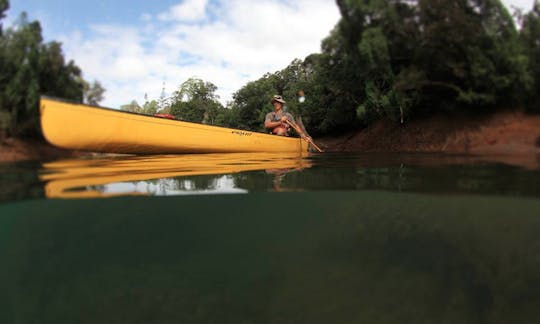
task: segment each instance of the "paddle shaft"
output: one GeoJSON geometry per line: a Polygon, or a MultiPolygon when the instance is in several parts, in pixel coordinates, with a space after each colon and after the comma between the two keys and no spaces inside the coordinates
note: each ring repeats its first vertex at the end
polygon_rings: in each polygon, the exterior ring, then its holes
{"type": "Polygon", "coordinates": [[[297,133],[302,136],[303,139],[307,141],[320,152],[325,152],[315,144],[311,138],[306,137],[303,131],[296,124],[292,122],[287,119],[285,119],[285,122],[289,124],[290,126],[294,128],[297,133]]]}

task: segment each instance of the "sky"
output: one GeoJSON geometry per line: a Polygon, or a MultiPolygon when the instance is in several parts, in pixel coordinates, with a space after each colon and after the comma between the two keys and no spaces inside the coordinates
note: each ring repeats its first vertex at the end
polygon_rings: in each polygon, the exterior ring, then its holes
{"type": "MultiPolygon", "coordinates": [[[[321,40],[327,36],[340,18],[339,11],[334,0],[162,0],[158,1],[138,0],[90,1],[84,0],[11,0],[5,26],[10,26],[23,10],[28,13],[30,20],[40,20],[45,41],[61,41],[66,58],[74,61],[82,69],[84,78],[89,81],[99,80],[106,90],[103,106],[117,108],[134,100],[143,105],[146,95],[149,100],[158,99],[164,89],[165,95],[170,96],[187,78],[196,77],[211,82],[218,87],[217,93],[223,105],[232,100],[232,94],[249,82],[257,80],[268,72],[272,73],[284,68],[295,58],[302,59],[312,53],[320,52],[321,40]]],[[[508,8],[517,7],[527,11],[532,8],[534,0],[502,0],[508,8]]]]}

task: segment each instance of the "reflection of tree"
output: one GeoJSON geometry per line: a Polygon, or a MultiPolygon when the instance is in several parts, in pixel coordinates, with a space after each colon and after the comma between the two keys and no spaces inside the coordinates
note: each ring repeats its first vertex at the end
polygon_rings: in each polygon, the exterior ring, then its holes
{"type": "Polygon", "coordinates": [[[175,178],[169,189],[176,190],[190,191],[191,190],[215,190],[218,184],[218,179],[224,175],[202,175],[204,176],[183,177],[175,178]]]}
{"type": "Polygon", "coordinates": [[[250,172],[236,173],[232,175],[233,180],[236,188],[240,188],[245,189],[249,191],[262,191],[271,190],[273,184],[274,176],[263,171],[252,171],[250,172]]]}
{"type": "Polygon", "coordinates": [[[167,194],[168,192],[181,191],[192,191],[213,190],[217,188],[219,179],[224,175],[206,175],[202,176],[194,176],[148,180],[136,182],[132,182],[133,185],[143,192],[154,195],[167,194]]]}
{"type": "MultiPolygon", "coordinates": [[[[154,179],[150,180],[129,182],[125,184],[131,191],[151,195],[165,195],[168,193],[176,191],[196,191],[213,190],[217,188],[219,179],[224,175],[215,175],[211,176],[197,176],[172,178],[154,179]]],[[[108,191],[112,194],[115,194],[114,190],[105,184],[103,185],[95,185],[78,188],[70,188],[69,191],[94,191],[104,193],[108,191]]]]}
{"type": "MultiPolygon", "coordinates": [[[[85,190],[90,191],[94,191],[98,192],[103,193],[106,191],[106,185],[90,185],[92,186],[87,186],[83,189],[85,190]]],[[[71,188],[70,191],[73,190],[77,190],[77,188],[71,188]]],[[[82,191],[82,188],[80,188],[81,189],[82,191]]]]}

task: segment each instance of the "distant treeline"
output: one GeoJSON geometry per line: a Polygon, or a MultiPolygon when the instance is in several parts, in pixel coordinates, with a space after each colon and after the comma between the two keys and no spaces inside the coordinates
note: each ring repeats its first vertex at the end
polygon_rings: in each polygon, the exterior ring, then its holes
{"type": "Polygon", "coordinates": [[[0,0],[0,137],[7,135],[12,136],[30,136],[37,137],[41,136],[39,124],[39,95],[46,95],[64,98],[82,102],[96,103],[101,100],[104,90],[96,80],[91,85],[83,79],[81,69],[72,61],[66,62],[59,42],[44,43],[40,23],[36,21],[28,21],[27,16],[24,12],[12,28],[3,29],[2,21],[9,6],[8,0],[0,0]]]}
{"type": "Polygon", "coordinates": [[[318,135],[343,132],[385,118],[404,123],[413,117],[452,112],[489,113],[501,108],[524,108],[532,112],[540,112],[540,2],[536,0],[533,11],[525,14],[518,11],[514,18],[499,0],[337,0],[342,18],[327,38],[322,41],[322,52],[310,55],[303,60],[295,60],[283,70],[268,74],[244,86],[233,95],[233,100],[226,109],[216,100],[214,84],[197,79],[187,80],[163,109],[182,119],[254,130],[262,130],[262,121],[266,112],[273,110],[268,99],[277,92],[286,98],[288,111],[303,117],[303,121],[311,132],[318,135]]]}
{"type": "MultiPolygon", "coordinates": [[[[404,122],[416,117],[451,112],[489,113],[501,108],[523,108],[531,112],[540,112],[540,1],[536,0],[532,11],[527,13],[516,12],[514,18],[499,0],[336,0],[342,17],[329,36],[322,41],[322,52],[294,61],[280,72],[268,73],[238,90],[226,108],[219,102],[214,84],[193,78],[183,83],[171,98],[146,101],[141,108],[135,101],[121,109],[145,113],[168,113],[184,120],[261,131],[265,114],[272,109],[268,98],[277,93],[286,97],[288,111],[302,118],[311,134],[320,135],[342,132],[369,124],[383,118],[404,122]]],[[[58,42],[43,44],[39,22],[27,22],[24,14],[14,28],[3,31],[0,23],[0,130],[5,129],[12,135],[39,133],[37,100],[40,93],[91,103],[98,103],[104,90],[96,81],[91,87],[81,76],[81,71],[72,61],[66,64],[58,42]]],[[[8,6],[7,0],[0,0],[0,22],[8,6]]]]}
{"type": "Polygon", "coordinates": [[[531,12],[519,15],[520,30],[516,28],[513,18],[499,0],[420,0],[416,1],[382,0],[337,0],[342,18],[332,32],[322,43],[322,53],[310,55],[302,61],[297,60],[283,70],[247,84],[234,95],[233,109],[241,127],[254,127],[260,122],[269,94],[275,92],[283,94],[290,102],[289,107],[292,112],[302,115],[308,130],[316,134],[336,133],[370,123],[381,118],[387,118],[400,122],[418,116],[456,111],[487,112],[500,108],[523,108],[540,113],[540,2],[537,0],[531,12]],[[307,99],[302,103],[295,100],[302,89],[307,99]]]}

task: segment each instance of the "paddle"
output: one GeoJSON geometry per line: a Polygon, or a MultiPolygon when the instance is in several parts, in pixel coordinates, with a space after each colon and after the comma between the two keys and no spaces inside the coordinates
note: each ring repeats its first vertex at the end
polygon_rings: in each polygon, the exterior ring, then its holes
{"type": "Polygon", "coordinates": [[[304,133],[300,128],[300,127],[293,122],[292,122],[287,119],[285,119],[285,122],[295,129],[295,130],[303,139],[307,141],[320,152],[325,152],[317,146],[311,138],[307,137],[304,133]]]}

